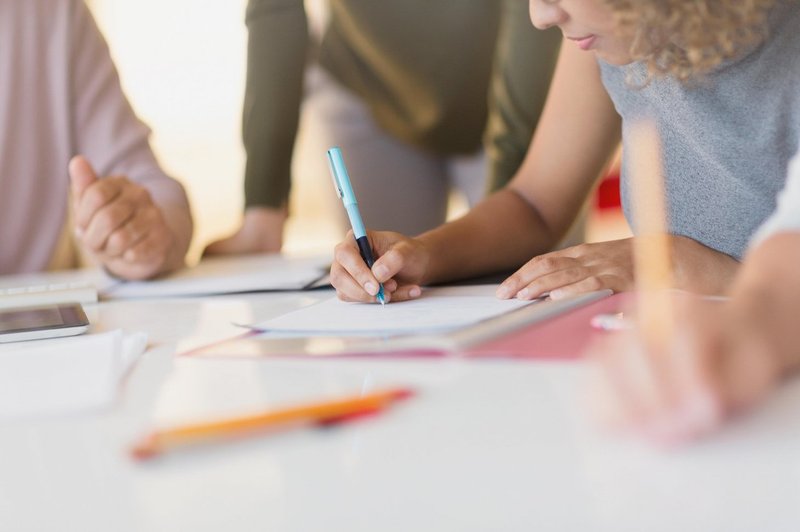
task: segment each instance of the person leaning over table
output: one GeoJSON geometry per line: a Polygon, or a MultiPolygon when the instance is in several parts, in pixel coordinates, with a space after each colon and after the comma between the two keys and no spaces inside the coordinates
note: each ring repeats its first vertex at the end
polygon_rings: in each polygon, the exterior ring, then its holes
{"type": "Polygon", "coordinates": [[[146,279],[180,267],[192,236],[192,220],[188,200],[181,185],[165,175],[156,161],[148,143],[149,129],[138,120],[123,93],[109,50],[86,5],[80,0],[5,0],[0,3],[0,188],[0,275],[76,267],[79,263],[75,242],[113,275],[128,279],[146,279]]]}
{"type": "MultiPolygon", "coordinates": [[[[309,114],[320,141],[315,149],[322,164],[317,186],[332,204],[336,199],[324,162],[326,149],[338,144],[343,150],[365,223],[370,227],[396,230],[415,234],[445,222],[450,185],[460,186],[473,204],[488,188],[483,158],[477,158],[484,137],[489,160],[491,188],[502,186],[519,168],[543,105],[560,43],[558,33],[538,31],[526,22],[526,4],[518,0],[331,0],[325,3],[331,10],[320,43],[312,47],[313,67],[306,69],[309,54],[308,23],[303,0],[249,0],[246,19],[249,31],[248,68],[243,130],[247,159],[245,177],[245,211],[242,226],[233,236],[212,244],[205,251],[210,254],[278,251],[281,246],[291,182],[291,163],[305,78],[310,91],[302,111],[309,114]]],[[[342,236],[349,227],[340,205],[335,210],[342,236]]]]}
{"type": "Polygon", "coordinates": [[[780,195],[777,210],[757,232],[731,290],[731,298],[723,303],[692,298],[677,307],[675,320],[679,327],[666,346],[646,346],[636,332],[613,335],[591,347],[589,355],[594,364],[592,373],[591,404],[599,421],[610,428],[638,433],[660,444],[682,443],[715,431],[730,417],[755,406],[769,395],[781,381],[800,370],[800,225],[800,156],[799,152],[791,166],[785,189],[780,195]]]}
{"type": "Polygon", "coordinates": [[[661,139],[670,245],[675,263],[675,287],[707,294],[720,294],[728,290],[752,234],[775,209],[775,199],[786,179],[787,166],[800,140],[800,4],[797,0],[701,0],[689,2],[682,0],[530,0],[531,17],[537,28],[559,27],[570,42],[561,52],[548,99],[525,161],[511,182],[459,219],[414,238],[391,232],[371,231],[369,235],[377,259],[370,270],[361,258],[351,236],[337,246],[330,278],[341,299],[372,302],[381,282],[388,300],[399,301],[420,296],[422,285],[519,268],[498,287],[497,297],[529,300],[548,294],[553,300],[599,289],[626,290],[634,287],[632,251],[634,238],[580,245],[547,253],[565,231],[621,137],[623,141],[622,195],[625,212],[630,212],[630,135],[639,121],[653,121],[661,139]]]}

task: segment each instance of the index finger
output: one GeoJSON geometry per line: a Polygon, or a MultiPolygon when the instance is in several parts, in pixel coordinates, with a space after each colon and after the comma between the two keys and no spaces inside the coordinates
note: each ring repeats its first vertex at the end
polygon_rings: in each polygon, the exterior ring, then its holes
{"type": "MultiPolygon", "coordinates": [[[[344,271],[347,274],[355,280],[367,294],[374,297],[378,293],[379,287],[379,283],[366,263],[360,254],[351,231],[343,242],[337,245],[334,252],[334,260],[344,271]]],[[[341,284],[337,277],[332,276],[331,281],[334,287],[340,288],[337,283],[341,284]]]]}
{"type": "MultiPolygon", "coordinates": [[[[497,293],[497,297],[504,299],[516,297],[523,288],[538,279],[546,275],[563,270],[575,264],[575,260],[569,257],[564,256],[562,252],[554,252],[535,257],[529,261],[506,279],[498,288],[497,293]]],[[[541,294],[532,294],[536,296],[541,294]]]]}

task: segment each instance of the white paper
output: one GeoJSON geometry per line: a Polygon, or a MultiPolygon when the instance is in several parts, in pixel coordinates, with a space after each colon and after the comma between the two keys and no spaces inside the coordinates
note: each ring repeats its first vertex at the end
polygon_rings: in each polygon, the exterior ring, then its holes
{"type": "Polygon", "coordinates": [[[510,300],[500,300],[492,295],[478,296],[446,296],[433,291],[425,293],[419,300],[390,303],[384,306],[377,303],[350,303],[341,301],[335,297],[316,304],[252,326],[252,328],[266,332],[283,332],[314,334],[318,333],[341,334],[395,335],[445,331],[465,327],[514,310],[531,303],[530,301],[510,300]]]}
{"type": "Polygon", "coordinates": [[[196,266],[182,270],[166,278],[144,282],[130,282],[120,283],[103,291],[103,295],[109,299],[121,299],[163,297],[178,297],[238,293],[273,290],[302,290],[325,275],[330,259],[326,257],[286,257],[276,254],[235,257],[226,257],[205,259],[196,266]]]}
{"type": "MultiPolygon", "coordinates": [[[[358,395],[372,389],[368,372],[332,372],[310,367],[282,367],[279,372],[257,360],[238,360],[232,364],[230,360],[204,360],[200,365],[184,358],[177,361],[161,387],[156,400],[152,416],[156,426],[165,427],[244,415],[257,412],[358,395]]],[[[409,384],[401,378],[393,377],[379,387],[384,388],[409,384]]]]}
{"type": "Polygon", "coordinates": [[[125,334],[120,330],[110,332],[63,338],[0,345],[0,420],[37,416],[65,414],[97,409],[112,403],[116,396],[120,379],[146,348],[147,336],[143,333],[125,334]]]}

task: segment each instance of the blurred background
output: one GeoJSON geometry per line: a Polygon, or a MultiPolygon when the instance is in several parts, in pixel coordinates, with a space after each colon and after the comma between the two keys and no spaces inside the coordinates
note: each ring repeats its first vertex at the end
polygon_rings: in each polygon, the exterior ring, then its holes
{"type": "MultiPolygon", "coordinates": [[[[189,259],[196,259],[206,244],[233,231],[240,221],[243,198],[242,190],[244,151],[241,142],[241,110],[244,92],[247,34],[244,22],[246,0],[87,0],[108,42],[125,90],[139,116],[153,128],[152,145],[165,169],[184,184],[192,202],[195,219],[195,236],[189,259]]],[[[316,176],[319,164],[308,164],[311,158],[323,155],[298,153],[295,160],[291,213],[284,248],[288,253],[328,251],[341,237],[326,220],[330,220],[332,187],[319,185],[327,182],[327,176],[316,176]]],[[[598,240],[625,236],[627,229],[616,208],[616,184],[613,179],[601,189],[599,202],[590,217],[589,239],[598,240]]],[[[326,0],[306,0],[306,9],[321,10],[326,4],[326,0]]],[[[456,197],[451,206],[451,215],[464,212],[456,197]]],[[[301,123],[299,145],[306,130],[301,123]]]]}
{"type": "MultiPolygon", "coordinates": [[[[89,4],[109,44],[125,90],[138,115],[153,129],[152,145],[165,169],[184,184],[190,197],[195,218],[195,237],[190,256],[196,259],[208,241],[231,233],[239,222],[243,202],[242,183],[245,157],[241,141],[241,110],[244,92],[247,32],[244,23],[246,0],[88,0],[89,4]]],[[[286,250],[290,252],[329,250],[339,237],[325,221],[325,193],[334,194],[333,187],[321,191],[301,165],[304,157],[300,155],[292,201],[293,216],[287,229],[286,250]]],[[[316,9],[322,2],[307,2],[309,9],[316,9]]]]}

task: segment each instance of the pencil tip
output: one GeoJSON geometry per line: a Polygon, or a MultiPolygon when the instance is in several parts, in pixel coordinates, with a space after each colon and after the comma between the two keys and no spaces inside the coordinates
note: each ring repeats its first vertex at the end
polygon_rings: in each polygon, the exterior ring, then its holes
{"type": "Polygon", "coordinates": [[[393,395],[395,399],[400,400],[411,398],[415,395],[415,391],[409,388],[405,388],[395,391],[393,395]]]}
{"type": "Polygon", "coordinates": [[[154,437],[151,435],[136,444],[130,451],[133,458],[139,461],[149,460],[159,454],[159,450],[154,437]]]}

